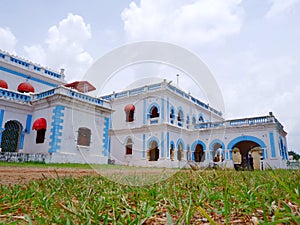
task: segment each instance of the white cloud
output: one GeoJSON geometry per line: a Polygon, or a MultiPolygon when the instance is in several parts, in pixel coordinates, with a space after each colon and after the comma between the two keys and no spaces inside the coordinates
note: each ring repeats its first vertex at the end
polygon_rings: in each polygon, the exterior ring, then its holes
{"type": "Polygon", "coordinates": [[[48,30],[48,35],[46,39],[43,44],[38,44],[31,46],[25,46],[24,49],[28,56],[31,60],[36,61],[56,69],[64,68],[66,71],[67,77],[66,77],[69,81],[79,79],[83,76],[85,72],[92,63],[93,59],[89,53],[84,49],[84,46],[89,39],[91,39],[91,30],[90,25],[85,23],[85,22],[81,16],[72,14],[67,14],[69,15],[58,23],[60,24],[52,26],[48,30]]]}
{"type": "Polygon", "coordinates": [[[9,28],[5,27],[6,28],[0,27],[0,49],[3,50],[7,51],[11,53],[16,54],[15,50],[15,46],[17,42],[17,40],[16,38],[9,28]]]}
{"type": "Polygon", "coordinates": [[[269,0],[271,3],[272,4],[270,10],[265,14],[266,18],[270,18],[287,12],[291,11],[296,5],[300,3],[300,0],[269,0]]]}
{"type": "Polygon", "coordinates": [[[298,120],[300,108],[299,104],[300,94],[300,84],[297,80],[297,74],[300,68],[300,65],[297,59],[290,56],[279,56],[271,58],[261,58],[254,52],[248,52],[235,55],[234,58],[228,58],[222,67],[224,75],[219,79],[223,94],[226,106],[227,118],[240,118],[267,115],[271,110],[274,114],[284,126],[286,131],[293,136],[288,135],[288,143],[290,148],[299,151],[297,148],[299,140],[300,133],[299,129],[300,121],[298,120]]]}
{"type": "Polygon", "coordinates": [[[145,39],[152,40],[157,40],[170,41],[182,44],[203,44],[211,42],[220,41],[224,40],[228,36],[239,33],[242,25],[243,15],[243,8],[240,6],[241,0],[230,0],[226,1],[222,0],[217,0],[213,1],[209,0],[163,0],[159,1],[145,0],[141,0],[139,6],[135,2],[131,2],[128,8],[124,9],[121,15],[124,22],[124,28],[129,40],[141,40],[145,39]]]}

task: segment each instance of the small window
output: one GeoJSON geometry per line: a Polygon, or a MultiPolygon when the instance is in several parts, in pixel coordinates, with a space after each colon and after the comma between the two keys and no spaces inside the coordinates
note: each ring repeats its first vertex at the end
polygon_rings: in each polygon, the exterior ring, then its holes
{"type": "Polygon", "coordinates": [[[32,129],[37,131],[36,140],[36,142],[37,144],[44,143],[46,129],[47,127],[47,122],[45,118],[38,118],[38,119],[34,121],[32,128],[32,129]]]}
{"type": "Polygon", "coordinates": [[[126,155],[132,155],[132,140],[130,137],[127,141],[126,146],[126,155]]]}
{"type": "Polygon", "coordinates": [[[91,130],[89,128],[81,127],[78,130],[78,132],[77,145],[86,146],[90,146],[91,134],[91,130]]]}
{"type": "Polygon", "coordinates": [[[180,109],[178,113],[177,119],[179,122],[183,121],[183,113],[180,109]]]}
{"type": "Polygon", "coordinates": [[[158,109],[155,105],[154,107],[152,107],[150,114],[150,118],[155,118],[159,117],[158,109]]]}
{"type": "Polygon", "coordinates": [[[134,116],[135,106],[132,104],[128,104],[130,105],[126,105],[124,109],[126,116],[126,122],[130,122],[134,121],[134,116]]]}
{"type": "Polygon", "coordinates": [[[46,130],[44,129],[40,129],[38,130],[37,131],[36,142],[37,144],[42,143],[44,143],[45,135],[46,130]]]}

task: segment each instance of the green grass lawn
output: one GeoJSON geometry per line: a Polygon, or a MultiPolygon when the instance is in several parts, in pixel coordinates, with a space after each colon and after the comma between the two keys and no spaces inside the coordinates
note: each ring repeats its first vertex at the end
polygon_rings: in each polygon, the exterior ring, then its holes
{"type": "Polygon", "coordinates": [[[0,222],[7,224],[119,224],[233,224],[300,224],[300,171],[284,170],[256,171],[252,172],[244,171],[224,171],[220,170],[200,171],[191,171],[185,170],[178,172],[166,180],[146,186],[138,186],[122,185],[100,176],[88,176],[77,178],[70,177],[32,181],[28,184],[8,186],[0,186],[0,222]]]}

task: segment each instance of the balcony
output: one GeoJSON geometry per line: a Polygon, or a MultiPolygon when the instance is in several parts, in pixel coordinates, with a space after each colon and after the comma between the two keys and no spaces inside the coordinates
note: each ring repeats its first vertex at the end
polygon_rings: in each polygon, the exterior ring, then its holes
{"type": "Polygon", "coordinates": [[[31,96],[29,94],[19,93],[21,92],[9,91],[10,90],[0,88],[0,99],[3,98],[7,100],[12,100],[17,101],[21,103],[29,103],[31,100],[31,96]]]}
{"type": "Polygon", "coordinates": [[[194,124],[194,129],[213,129],[229,127],[242,127],[259,125],[266,124],[276,124],[282,129],[284,128],[274,116],[263,116],[261,117],[257,117],[241,119],[230,120],[218,122],[212,122],[200,123],[194,124]]]}

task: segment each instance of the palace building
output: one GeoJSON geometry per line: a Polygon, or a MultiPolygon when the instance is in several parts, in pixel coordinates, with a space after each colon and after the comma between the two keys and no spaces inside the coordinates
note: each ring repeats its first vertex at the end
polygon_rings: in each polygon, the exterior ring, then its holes
{"type": "Polygon", "coordinates": [[[0,50],[0,125],[1,161],[43,161],[47,163],[62,162],[104,164],[111,163],[135,166],[160,167],[184,167],[188,162],[197,165],[206,166],[213,163],[226,167],[239,169],[285,168],[288,157],[287,150],[286,133],[282,125],[271,112],[264,116],[227,120],[223,117],[222,113],[200,100],[163,79],[119,92],[114,92],[110,95],[94,97],[88,93],[96,88],[87,81],[79,81],[66,84],[64,71],[55,71],[12,55],[0,50]]]}

